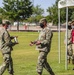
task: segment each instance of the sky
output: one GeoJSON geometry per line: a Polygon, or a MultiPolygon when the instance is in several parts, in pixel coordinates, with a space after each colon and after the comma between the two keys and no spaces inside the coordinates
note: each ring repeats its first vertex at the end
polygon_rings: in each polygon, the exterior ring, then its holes
{"type": "Polygon", "coordinates": [[[34,0],[34,6],[39,5],[40,5],[41,8],[44,9],[45,13],[44,12],[45,17],[48,13],[46,11],[47,8],[53,6],[51,5],[55,4],[55,1],[57,0],[34,0]]]}
{"type": "MultiPolygon", "coordinates": [[[[46,11],[47,8],[53,6],[51,5],[55,4],[55,1],[57,0],[30,0],[33,1],[34,6],[39,5],[40,5],[41,8],[44,9],[45,13],[44,12],[45,17],[48,13],[46,11]]],[[[3,0],[0,0],[0,7],[2,7],[2,4],[3,0]]]]}

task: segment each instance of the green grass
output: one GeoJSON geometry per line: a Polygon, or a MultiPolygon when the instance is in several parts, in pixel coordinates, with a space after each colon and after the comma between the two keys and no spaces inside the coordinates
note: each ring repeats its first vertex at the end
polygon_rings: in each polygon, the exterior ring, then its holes
{"type": "MultiPolygon", "coordinates": [[[[14,45],[14,50],[12,52],[12,56],[14,64],[14,69],[15,75],[37,75],[36,69],[38,54],[39,54],[38,51],[35,50],[35,46],[31,47],[29,45],[30,41],[35,41],[33,40],[37,39],[39,33],[37,32],[10,32],[11,35],[18,36],[18,38],[19,44],[15,46],[14,45]]],[[[58,33],[56,32],[55,31],[53,37],[52,41],[51,50],[48,56],[48,61],[49,63],[56,75],[74,75],[74,71],[72,70],[73,66],[70,62],[70,64],[68,64],[68,70],[65,70],[65,52],[64,37],[64,32],[61,33],[61,62],[59,65],[58,60],[58,33]]],[[[0,65],[2,62],[3,61],[1,51],[0,53],[0,65]]],[[[49,75],[47,71],[44,69],[43,71],[43,75],[49,75]]],[[[3,75],[8,75],[8,74],[7,70],[6,70],[3,75]]]]}

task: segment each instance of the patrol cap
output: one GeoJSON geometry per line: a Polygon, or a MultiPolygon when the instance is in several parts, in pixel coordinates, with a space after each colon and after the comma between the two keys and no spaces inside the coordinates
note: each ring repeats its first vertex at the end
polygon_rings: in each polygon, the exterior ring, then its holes
{"type": "Polygon", "coordinates": [[[9,25],[12,24],[8,21],[5,21],[1,24],[4,25],[9,25]]]}
{"type": "Polygon", "coordinates": [[[71,24],[71,21],[69,21],[68,24],[71,24]]]}
{"type": "Polygon", "coordinates": [[[74,20],[72,20],[71,25],[74,25],[74,20]]]}
{"type": "Polygon", "coordinates": [[[40,19],[39,23],[43,23],[46,22],[47,24],[47,22],[46,18],[41,18],[43,19],[40,19]]]}

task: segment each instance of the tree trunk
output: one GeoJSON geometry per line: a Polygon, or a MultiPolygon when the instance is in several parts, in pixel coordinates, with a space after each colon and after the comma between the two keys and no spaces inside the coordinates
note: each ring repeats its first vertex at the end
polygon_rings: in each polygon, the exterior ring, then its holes
{"type": "Polygon", "coordinates": [[[17,21],[17,31],[19,31],[19,21],[17,21]]]}

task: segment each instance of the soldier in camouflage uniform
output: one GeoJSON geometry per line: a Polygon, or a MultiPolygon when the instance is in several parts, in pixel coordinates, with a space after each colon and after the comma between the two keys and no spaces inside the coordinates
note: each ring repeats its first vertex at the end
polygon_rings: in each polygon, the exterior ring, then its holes
{"type": "Polygon", "coordinates": [[[4,61],[2,65],[0,67],[0,75],[2,75],[6,69],[7,69],[10,75],[13,75],[14,71],[13,70],[13,63],[11,55],[11,51],[14,49],[11,47],[18,43],[14,42],[13,42],[10,40],[15,38],[14,37],[10,37],[10,35],[7,30],[9,25],[9,22],[6,21],[6,22],[2,24],[2,27],[0,31],[0,50],[2,53],[4,61]]]}
{"type": "Polygon", "coordinates": [[[47,20],[44,18],[42,18],[39,23],[41,28],[42,28],[42,30],[39,35],[39,37],[35,42],[31,42],[31,44],[29,45],[33,46],[31,45],[36,44],[36,49],[39,50],[39,54],[37,67],[37,71],[38,75],[42,75],[43,68],[45,68],[51,75],[55,75],[47,61],[47,56],[50,51],[52,38],[53,35],[51,30],[47,27],[47,20]]]}
{"type": "MultiPolygon", "coordinates": [[[[72,63],[74,66],[74,32],[73,32],[72,36],[72,48],[73,52],[72,57],[72,63]]],[[[72,31],[74,31],[74,25],[74,21],[71,22],[72,30],[72,31]]],[[[74,68],[73,69],[74,71],[74,68]]]]}
{"type": "Polygon", "coordinates": [[[71,23],[69,23],[70,25],[68,25],[68,46],[67,55],[68,57],[67,58],[69,63],[70,63],[70,59],[72,59],[73,52],[72,48],[71,35],[72,27],[71,29],[71,23]]]}

